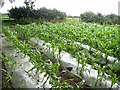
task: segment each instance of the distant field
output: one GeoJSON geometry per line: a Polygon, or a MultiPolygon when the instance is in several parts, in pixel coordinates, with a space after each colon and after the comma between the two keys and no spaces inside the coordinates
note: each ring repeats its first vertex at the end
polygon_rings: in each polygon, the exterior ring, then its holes
{"type": "Polygon", "coordinates": [[[71,22],[80,22],[80,18],[66,18],[66,21],[71,22]]]}
{"type": "Polygon", "coordinates": [[[1,16],[2,22],[2,26],[9,26],[17,24],[17,22],[13,19],[9,18],[8,14],[2,14],[1,16]]]}
{"type": "MultiPolygon", "coordinates": [[[[9,17],[7,14],[2,14],[2,25],[4,26],[8,26],[17,24],[17,22],[10,18],[9,17]]],[[[66,21],[67,22],[80,22],[80,18],[68,18],[67,16],[66,21]]]]}
{"type": "MultiPolygon", "coordinates": [[[[66,21],[73,22],[79,22],[80,20],[80,18],[68,18],[67,16],[66,21]]],[[[9,18],[8,14],[2,14],[2,20],[9,20],[9,18]]]]}
{"type": "Polygon", "coordinates": [[[2,14],[2,20],[9,20],[9,16],[6,14],[2,14]]]}

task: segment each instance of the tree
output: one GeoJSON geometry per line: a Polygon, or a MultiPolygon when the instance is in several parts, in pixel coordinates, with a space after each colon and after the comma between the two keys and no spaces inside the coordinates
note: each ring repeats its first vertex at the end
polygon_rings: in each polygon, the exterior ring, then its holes
{"type": "Polygon", "coordinates": [[[36,0],[32,1],[34,0],[25,0],[24,2],[26,6],[26,8],[33,9],[33,8],[35,5],[33,4],[37,1],[36,0]]]}
{"type": "Polygon", "coordinates": [[[96,16],[93,12],[89,11],[87,12],[86,12],[80,15],[82,21],[85,22],[95,22],[95,20],[96,16]]]}
{"type": "Polygon", "coordinates": [[[114,14],[107,15],[105,16],[100,13],[94,14],[95,13],[88,11],[90,12],[86,12],[80,15],[80,17],[83,23],[84,22],[89,22],[94,23],[107,24],[118,24],[119,20],[118,18],[120,17],[114,14]]]}
{"type": "Polygon", "coordinates": [[[4,0],[0,0],[0,8],[2,8],[4,4],[4,0]]]}

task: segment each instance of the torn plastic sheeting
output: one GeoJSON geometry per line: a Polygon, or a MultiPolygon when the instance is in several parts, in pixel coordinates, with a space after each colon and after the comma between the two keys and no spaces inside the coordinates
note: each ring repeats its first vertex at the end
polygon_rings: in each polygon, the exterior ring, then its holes
{"type": "MultiPolygon", "coordinates": [[[[98,78],[98,82],[97,79],[98,73],[98,71],[94,69],[92,69],[91,65],[87,64],[86,65],[84,68],[86,69],[83,71],[83,79],[87,82],[85,83],[93,87],[95,86],[95,88],[96,87],[97,87],[110,88],[112,83],[112,82],[113,81],[109,80],[103,78],[101,82],[98,78]],[[96,86],[95,85],[96,81],[97,81],[97,84],[96,86]]],[[[80,63],[78,67],[78,63],[77,63],[75,58],[71,58],[73,57],[68,53],[63,51],[64,52],[61,52],[60,56],[60,60],[61,64],[65,67],[72,67],[73,68],[71,72],[74,72],[76,74],[80,72],[78,72],[77,71],[77,67],[79,71],[81,71],[83,69],[81,64],[80,63]]],[[[116,83],[111,87],[114,88],[120,88],[120,86],[116,83]]],[[[107,73],[106,76],[107,77],[108,77],[107,73]]]]}
{"type": "MultiPolygon", "coordinates": [[[[29,73],[27,72],[35,66],[29,61],[29,57],[28,56],[24,56],[24,54],[19,52],[20,53],[17,53],[18,49],[14,50],[10,49],[12,50],[7,49],[3,47],[4,54],[10,57],[10,59],[8,63],[10,64],[11,62],[16,62],[12,65],[14,66],[11,66],[9,65],[7,69],[9,73],[12,73],[12,81],[11,79],[13,86],[13,87],[18,88],[44,88],[42,87],[47,88],[51,88],[51,84],[49,84],[50,77],[48,80],[47,80],[47,76],[45,77],[44,78],[45,73],[44,72],[42,73],[41,74],[39,70],[39,73],[36,73],[37,70],[35,69],[31,70],[29,73]],[[46,80],[48,81],[44,84],[44,83],[46,80]],[[45,85],[43,86],[42,86],[43,84],[45,85]]],[[[4,45],[6,45],[5,42],[4,45]]]]}
{"type": "MultiPolygon", "coordinates": [[[[25,62],[20,64],[19,63],[15,63],[13,66],[11,71],[13,72],[13,76],[12,76],[14,80],[13,85],[16,87],[14,88],[18,88],[18,86],[21,88],[39,88],[37,87],[42,88],[43,88],[43,86],[42,86],[45,81],[47,78],[46,76],[44,80],[42,81],[44,82],[38,82],[38,80],[35,80],[37,79],[32,77],[39,76],[44,76],[45,73],[38,73],[39,75],[34,74],[33,76],[32,73],[29,77],[29,74],[26,72],[28,71],[34,67],[34,65],[30,62],[29,62],[27,57],[26,57],[23,59],[22,59],[18,57],[19,58],[15,58],[14,62],[15,61],[21,60],[19,61],[23,60],[27,62],[25,62]],[[19,83],[16,83],[17,82],[19,83]]],[[[48,80],[44,87],[47,88],[48,88],[52,87],[48,84],[49,82],[49,78],[48,80]]],[[[40,81],[45,77],[39,77],[39,81],[40,81]]],[[[32,72],[35,70],[30,71],[32,72]]],[[[15,56],[17,56],[16,54],[15,56]]]]}
{"type": "Polygon", "coordinates": [[[43,44],[46,42],[42,40],[41,40],[38,38],[31,38],[30,41],[34,41],[34,43],[32,43],[32,44],[40,46],[40,47],[44,45],[43,44]]]}
{"type": "MultiPolygon", "coordinates": [[[[83,78],[86,82],[87,84],[93,86],[94,87],[97,80],[97,84],[96,88],[97,87],[104,87],[102,88],[109,87],[110,89],[112,81],[110,80],[105,80],[104,77],[102,81],[98,80],[98,82],[97,79],[98,73],[98,71],[94,69],[92,69],[91,65],[87,64],[86,64],[85,68],[88,70],[84,71],[83,72],[83,78]]],[[[62,66],[67,67],[72,67],[73,68],[72,71],[73,73],[77,74],[77,68],[80,70],[78,71],[82,70],[82,64],[79,64],[79,67],[78,64],[78,63],[75,58],[72,57],[69,53],[62,51],[60,54],[60,62],[62,66]]],[[[31,38],[30,40],[33,45],[33,43],[36,44],[41,42],[37,42],[36,43],[35,38],[31,38]]],[[[118,88],[119,87],[120,89],[120,87],[116,82],[113,86],[113,88],[118,88]]],[[[44,44],[43,46],[37,46],[40,48],[44,48],[44,44]]],[[[56,51],[56,54],[58,54],[58,51],[56,51]]],[[[49,52],[49,51],[44,51],[46,52],[44,53],[49,52]]],[[[48,48],[46,46],[45,50],[48,48]]],[[[107,73],[106,76],[107,77],[108,77],[107,73]]],[[[53,49],[49,49],[51,50],[53,49]]],[[[51,52],[53,51],[50,51],[51,52]]]]}
{"type": "MultiPolygon", "coordinates": [[[[50,43],[45,43],[45,41],[41,40],[38,38],[31,38],[30,41],[30,43],[36,46],[37,44],[37,47],[41,50],[39,51],[44,52],[45,55],[49,55],[53,53],[53,48],[50,47],[52,47],[50,43]]],[[[54,48],[55,52],[54,53],[55,56],[57,57],[59,53],[59,50],[56,48],[54,48]]]]}

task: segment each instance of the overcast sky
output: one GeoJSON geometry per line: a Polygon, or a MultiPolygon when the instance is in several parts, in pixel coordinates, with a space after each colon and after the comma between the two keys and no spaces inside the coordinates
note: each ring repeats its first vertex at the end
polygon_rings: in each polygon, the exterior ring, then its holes
{"type": "MultiPolygon", "coordinates": [[[[95,13],[99,12],[105,15],[108,14],[117,14],[118,16],[118,3],[120,0],[36,0],[35,5],[35,7],[36,9],[41,7],[45,7],[49,9],[51,9],[56,8],[56,9],[61,11],[66,12],[67,15],[79,16],[80,14],[85,12],[86,11],[91,11],[95,13]]],[[[2,13],[6,13],[7,11],[8,10],[12,8],[12,7],[19,6],[17,7],[22,6],[24,5],[23,1],[24,3],[24,0],[15,0],[15,2],[13,3],[11,3],[7,0],[5,0],[5,4],[0,11],[2,13]]]]}

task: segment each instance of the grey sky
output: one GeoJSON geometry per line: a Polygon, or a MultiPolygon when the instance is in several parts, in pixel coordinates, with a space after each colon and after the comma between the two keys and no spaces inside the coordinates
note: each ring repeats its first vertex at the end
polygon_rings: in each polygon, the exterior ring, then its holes
{"type": "MultiPolygon", "coordinates": [[[[67,13],[67,15],[72,15],[79,16],[80,14],[85,12],[86,11],[91,11],[95,13],[99,12],[103,14],[109,14],[113,13],[114,14],[118,14],[118,4],[119,0],[36,0],[35,5],[36,5],[35,8],[45,7],[48,8],[52,9],[55,8],[59,10],[67,13]]],[[[5,0],[5,4],[1,10],[0,11],[0,12],[5,13],[7,12],[7,10],[11,9],[12,7],[19,6],[17,7],[22,6],[24,5],[23,1],[24,3],[24,0],[16,0],[16,2],[11,4],[8,0],[5,0]]]]}

